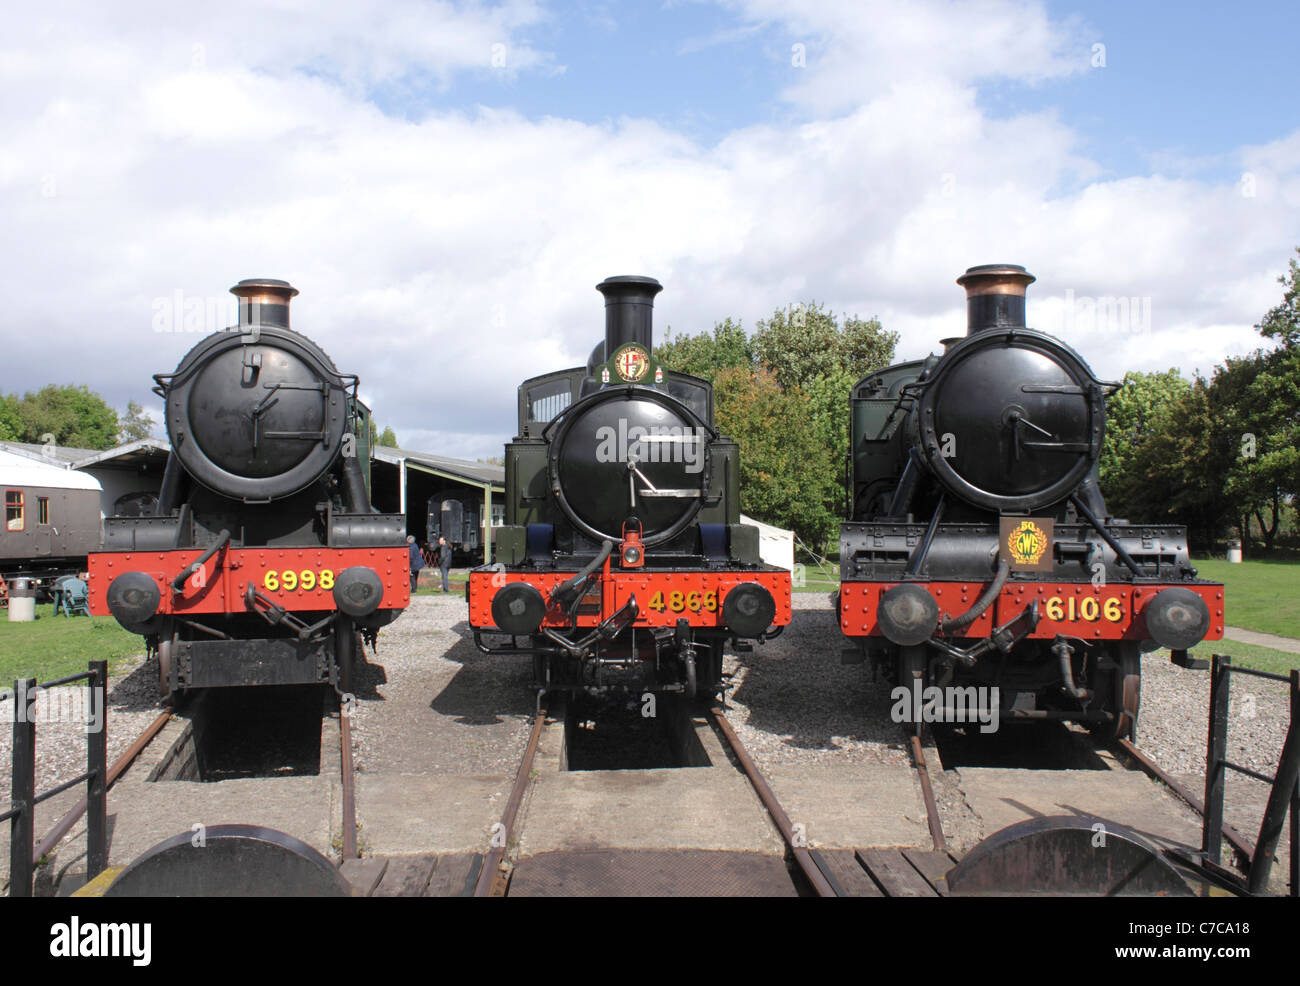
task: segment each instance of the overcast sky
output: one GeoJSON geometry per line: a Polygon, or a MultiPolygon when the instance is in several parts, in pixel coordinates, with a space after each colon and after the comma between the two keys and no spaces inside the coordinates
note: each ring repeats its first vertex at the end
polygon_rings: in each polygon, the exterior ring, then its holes
{"type": "Polygon", "coordinates": [[[497,455],[514,430],[514,387],[525,377],[580,363],[604,330],[598,280],[627,272],[660,278],[656,331],[698,332],[731,315],[749,328],[776,308],[811,299],[900,331],[899,357],[917,358],[964,329],[964,299],[953,278],[975,263],[1020,262],[1039,278],[1030,289],[1029,324],[1062,335],[1107,379],[1133,369],[1203,370],[1260,344],[1252,326],[1282,295],[1276,280],[1300,239],[1300,136],[1293,55],[1300,5],[1023,2],[790,2],[786,0],[645,3],[453,2],[44,2],[8,8],[0,44],[0,280],[4,301],[0,392],[22,392],[51,382],[86,384],[120,408],[135,398],[163,417],[150,381],[232,313],[227,288],[245,276],[285,277],[299,289],[292,325],[322,344],[406,447],[468,458],[497,455]]]}

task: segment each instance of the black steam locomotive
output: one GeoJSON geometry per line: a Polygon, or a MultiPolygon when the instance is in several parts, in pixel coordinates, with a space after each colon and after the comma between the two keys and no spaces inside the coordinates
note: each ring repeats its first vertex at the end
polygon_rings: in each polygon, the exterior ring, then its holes
{"type": "Polygon", "coordinates": [[[360,640],[370,640],[410,602],[404,516],[375,513],[367,493],[370,452],[369,412],[356,396],[357,377],[341,374],[318,345],[289,328],[289,301],[298,292],[283,280],[244,280],[231,290],[241,300],[239,325],[204,338],[182,360],[174,373],[155,376],[172,450],[154,509],[104,519],[104,549],[89,558],[92,613],[112,613],[125,629],[143,635],[158,654],[162,694],[215,686],[328,683],[347,691],[360,640]]]}
{"type": "Polygon", "coordinates": [[[1133,523],[1110,516],[1098,485],[1098,461],[1104,437],[1105,399],[1115,386],[1100,382],[1080,356],[1059,340],[1025,327],[1025,291],[1035,278],[1017,265],[971,267],[959,280],[968,295],[968,335],[944,341],[945,353],[875,371],[854,385],[851,400],[852,515],[841,529],[840,629],[856,644],[856,660],[870,659],[911,692],[901,704],[906,721],[967,721],[992,713],[1003,719],[1070,719],[1110,738],[1134,731],[1140,703],[1140,654],[1161,645],[1171,649],[1174,662],[1189,666],[1188,647],[1223,635],[1223,586],[1195,578],[1184,527],[1133,523]]]}
{"type": "Polygon", "coordinates": [[[758,529],[739,523],[738,447],[714,428],[712,387],[707,381],[663,368],[652,355],[652,308],[660,283],[647,277],[610,277],[597,287],[605,297],[606,331],[586,365],[526,380],[518,389],[518,436],[506,446],[505,526],[494,528],[495,564],[471,570],[468,587],[469,617],[480,650],[531,656],[539,689],[621,689],[682,692],[689,697],[711,697],[720,685],[724,645],[730,638],[742,649],[776,634],[791,620],[790,573],[760,561],[758,529]],[[509,635],[488,642],[484,635],[509,635]]]}

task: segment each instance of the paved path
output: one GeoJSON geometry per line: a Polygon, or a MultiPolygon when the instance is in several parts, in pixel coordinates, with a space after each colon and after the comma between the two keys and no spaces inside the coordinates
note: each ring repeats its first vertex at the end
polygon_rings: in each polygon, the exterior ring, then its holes
{"type": "Polygon", "coordinates": [[[1259,632],[1229,626],[1224,628],[1224,635],[1226,639],[1269,648],[1286,652],[1300,654],[1300,639],[1259,632]]]}

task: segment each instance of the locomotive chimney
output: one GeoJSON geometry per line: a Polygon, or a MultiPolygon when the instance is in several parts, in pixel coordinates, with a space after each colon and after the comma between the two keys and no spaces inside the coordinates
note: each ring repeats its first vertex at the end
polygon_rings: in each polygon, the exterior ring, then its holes
{"type": "Polygon", "coordinates": [[[289,301],[300,292],[286,281],[266,278],[243,279],[229,291],[239,298],[239,328],[257,324],[289,328],[289,301]]]}
{"type": "Polygon", "coordinates": [[[649,351],[653,348],[652,314],[655,296],[663,287],[655,278],[640,276],[617,276],[608,278],[595,287],[605,296],[606,325],[604,354],[608,358],[621,346],[635,341],[649,351]]]}
{"type": "Polygon", "coordinates": [[[1007,264],[990,264],[970,268],[955,282],[965,288],[968,302],[968,336],[993,329],[1022,328],[1026,327],[1025,316],[1026,289],[1036,278],[1020,266],[1007,264]]]}

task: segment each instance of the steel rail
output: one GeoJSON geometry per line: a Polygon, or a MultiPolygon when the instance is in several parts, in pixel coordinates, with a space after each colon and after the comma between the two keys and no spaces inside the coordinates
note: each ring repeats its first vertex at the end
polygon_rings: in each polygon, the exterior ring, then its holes
{"type": "Polygon", "coordinates": [[[927,816],[927,821],[933,845],[933,851],[943,853],[947,851],[946,843],[925,756],[919,735],[913,733],[910,737],[910,750],[921,788],[927,816]]]}
{"type": "MultiPolygon", "coordinates": [[[[104,790],[109,790],[119,777],[172,717],[170,709],[161,714],[146,727],[108,769],[104,790]]],[[[33,865],[51,851],[71,830],[87,809],[88,801],[83,795],[78,801],[39,842],[33,849],[33,865]]]]}
{"type": "Polygon", "coordinates": [[[358,859],[357,830],[355,790],[355,773],[353,766],[351,715],[346,704],[340,707],[340,742],[342,797],[342,855],[344,859],[358,859]]]}
{"type": "Polygon", "coordinates": [[[846,896],[823,863],[818,853],[799,843],[795,836],[792,823],[765,779],[741,742],[721,708],[714,706],[709,712],[771,818],[776,825],[800,869],[818,897],[846,896]]]}
{"type": "MultiPolygon", "coordinates": [[[[1203,801],[1171,775],[1164,770],[1126,738],[1115,740],[1116,745],[1128,755],[1145,773],[1169,787],[1172,792],[1187,804],[1200,816],[1204,818],[1205,808],[1203,801]]],[[[1254,845],[1226,822],[1222,826],[1223,836],[1242,860],[1249,861],[1254,854],[1254,845]]]]}
{"type": "Polygon", "coordinates": [[[532,767],[547,717],[547,706],[539,704],[531,732],[498,830],[494,835],[494,845],[485,859],[476,883],[473,896],[478,897],[504,896],[506,880],[502,871],[502,863],[508,848],[515,821],[531,776],[532,767]]]}

